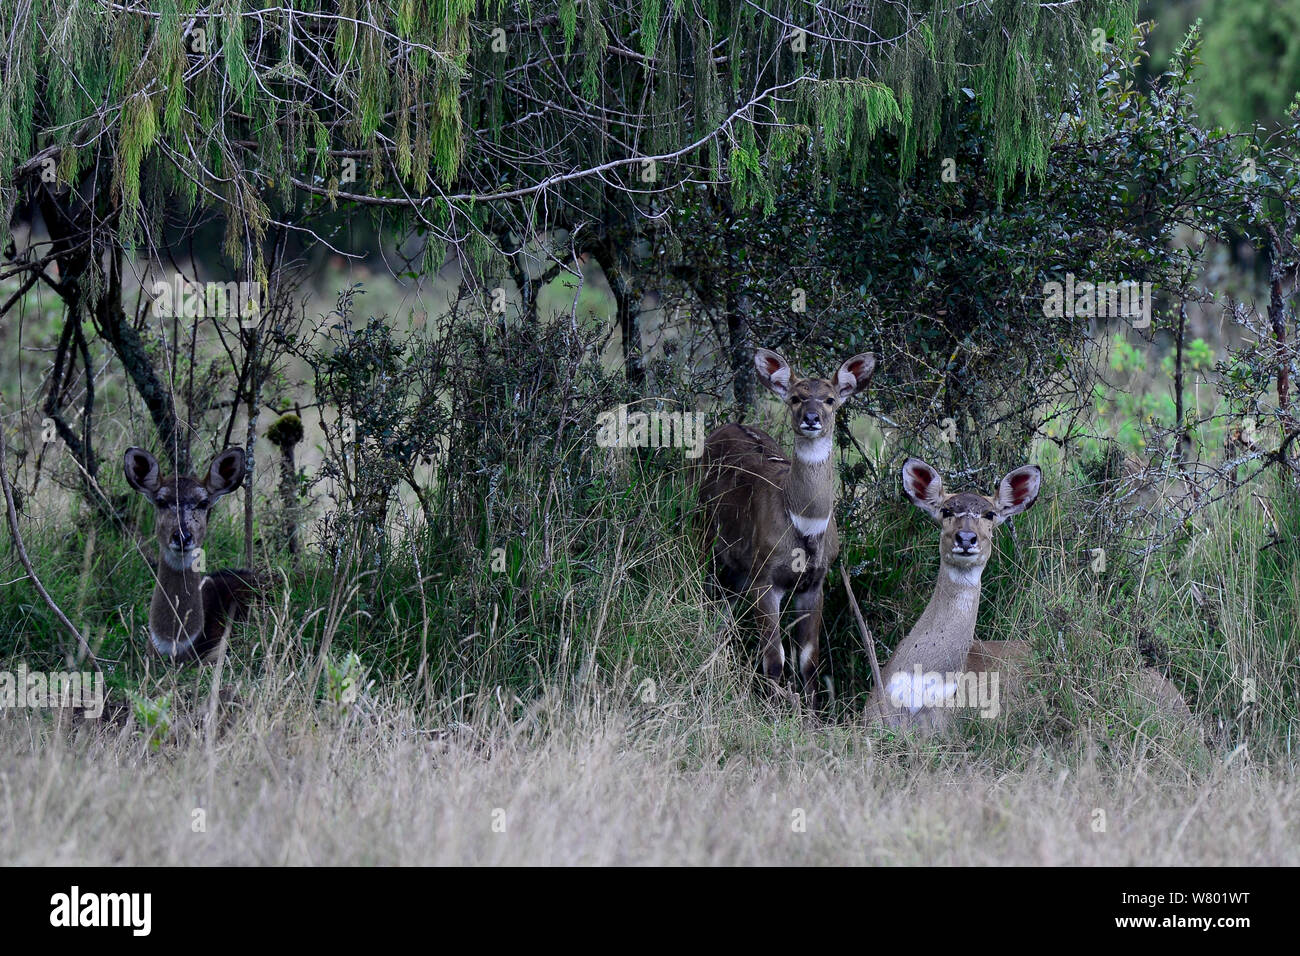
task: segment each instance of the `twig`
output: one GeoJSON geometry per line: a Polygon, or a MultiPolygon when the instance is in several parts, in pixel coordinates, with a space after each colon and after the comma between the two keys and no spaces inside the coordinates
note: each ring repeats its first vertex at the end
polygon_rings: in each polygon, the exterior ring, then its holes
{"type": "Polygon", "coordinates": [[[877,656],[875,652],[873,639],[854,595],[846,568],[841,563],[841,573],[850,602],[869,660],[876,688],[884,688],[877,656]]]}
{"type": "Polygon", "coordinates": [[[86,640],[75,626],[62,611],[42,584],[35,572],[28,556],[18,525],[16,508],[5,463],[7,455],[7,445],[3,427],[0,427],[0,486],[5,500],[7,520],[17,554],[29,578],[44,601],[67,630],[76,640],[97,672],[101,670],[98,660],[86,640]]]}

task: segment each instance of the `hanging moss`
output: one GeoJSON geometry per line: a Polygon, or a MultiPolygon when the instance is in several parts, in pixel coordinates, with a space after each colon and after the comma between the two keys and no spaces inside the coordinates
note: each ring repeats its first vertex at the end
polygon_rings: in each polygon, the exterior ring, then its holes
{"type": "Polygon", "coordinates": [[[558,17],[564,39],[564,51],[566,55],[570,52],[577,34],[577,7],[574,0],[564,0],[559,4],[558,17]]]}
{"type": "Polygon", "coordinates": [[[660,26],[661,0],[642,0],[641,9],[640,38],[640,50],[647,59],[654,58],[658,33],[660,26]]]}
{"type": "MultiPolygon", "coordinates": [[[[293,8],[234,0],[159,0],[147,10],[107,8],[93,0],[0,0],[10,39],[0,80],[0,209],[14,208],[14,170],[47,145],[57,148],[58,176],[69,181],[96,165],[110,169],[123,212],[120,235],[129,240],[153,188],[164,202],[220,207],[248,221],[229,226],[225,248],[258,260],[263,250],[245,248],[269,223],[269,203],[333,201],[338,190],[395,199],[443,194],[480,199],[546,183],[546,191],[499,204],[481,224],[492,235],[504,222],[546,230],[596,218],[622,185],[635,189],[617,202],[647,202],[687,182],[728,182],[734,203],[769,209],[785,168],[802,159],[815,170],[863,172],[882,148],[896,149],[902,175],[942,146],[960,106],[974,99],[990,145],[983,159],[999,190],[1045,170],[1053,108],[1076,96],[1086,117],[1095,109],[1093,30],[1126,37],[1136,14],[1135,0],[1086,0],[1051,7],[1017,0],[872,2],[837,11],[796,0],[650,0],[633,6],[586,0],[516,6],[500,0],[307,0],[293,8]],[[631,174],[642,157],[669,155],[651,192],[631,174]],[[570,174],[612,162],[625,164],[584,177],[570,174]],[[197,46],[183,31],[191,24],[206,40],[197,46]]],[[[465,214],[447,217],[452,242],[474,238],[465,214]]]]}

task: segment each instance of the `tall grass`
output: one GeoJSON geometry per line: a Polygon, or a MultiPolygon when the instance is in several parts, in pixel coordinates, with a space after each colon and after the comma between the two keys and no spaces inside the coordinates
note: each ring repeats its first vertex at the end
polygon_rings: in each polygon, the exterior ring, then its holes
{"type": "MultiPolygon", "coordinates": [[[[712,595],[692,525],[693,493],[679,461],[604,450],[579,481],[541,468],[506,475],[481,526],[429,527],[404,514],[381,567],[362,554],[306,555],[297,565],[266,549],[260,558],[281,580],[213,668],[170,668],[143,654],[142,625],[152,580],[145,545],[77,521],[30,522],[27,543],[53,596],[95,635],[112,685],[108,715],[95,723],[61,712],[10,711],[0,716],[0,745],[15,756],[4,775],[0,843],[8,860],[83,862],[1298,862],[1294,795],[1300,547],[1272,536],[1249,498],[1219,506],[1180,548],[1112,572],[1094,573],[1075,517],[1081,492],[1055,472],[1040,503],[1003,532],[985,575],[978,636],[1032,640],[1039,666],[1029,705],[995,720],[967,720],[951,739],[917,742],[860,723],[869,672],[840,587],[828,581],[826,627],[832,703],[815,719],[758,693],[747,614],[712,595]],[[1193,728],[1168,724],[1139,693],[1135,675],[1148,662],[1163,667],[1199,718],[1193,728]],[[133,700],[169,704],[163,730],[145,728],[133,700]],[[337,683],[354,660],[364,671],[354,698],[337,683]],[[205,810],[206,832],[191,829],[195,809],[205,810]],[[39,849],[17,835],[42,831],[39,849]]],[[[842,558],[885,656],[927,602],[937,568],[937,532],[905,501],[844,502],[842,558]]],[[[0,612],[5,667],[64,668],[69,649],[25,585],[10,585],[0,612]]],[[[231,514],[214,519],[209,561],[239,553],[231,514]]],[[[1280,521],[1296,527],[1300,505],[1283,493],[1272,503],[1280,521]]]]}
{"type": "MultiPolygon", "coordinates": [[[[234,657],[257,675],[272,631],[265,615],[279,609],[297,622],[292,640],[322,660],[354,652],[376,674],[405,688],[423,704],[447,697],[496,691],[525,703],[547,686],[632,674],[657,683],[698,670],[721,648],[743,660],[753,652],[745,608],[718,600],[705,574],[688,474],[677,463],[600,450],[603,460],[576,486],[541,470],[512,475],[496,488],[495,519],[456,534],[413,522],[392,538],[390,558],[379,569],[355,550],[307,557],[297,563],[265,550],[261,562],[278,581],[264,610],[232,635],[234,657]]],[[[1270,536],[1251,498],[1221,505],[1180,549],[1098,573],[1091,568],[1092,542],[1078,537],[1079,492],[1051,477],[1039,504],[1002,532],[985,575],[978,636],[1033,640],[1044,675],[1037,731],[1106,714],[1126,714],[1123,689],[1143,664],[1156,664],[1180,687],[1221,748],[1245,744],[1289,756],[1300,711],[1293,625],[1300,607],[1300,544],[1270,536]]],[[[152,583],[148,546],[81,521],[51,521],[29,530],[28,545],[54,598],[90,633],[116,687],[138,687],[164,668],[143,653],[143,620],[152,583]]],[[[906,501],[849,502],[842,520],[843,556],[883,656],[904,635],[929,598],[938,563],[936,530],[906,501]]],[[[869,689],[869,671],[840,586],[827,582],[827,675],[834,693],[827,720],[852,721],[869,689]]],[[[48,669],[62,666],[71,650],[31,591],[14,584],[0,614],[6,656],[48,669]]],[[[214,521],[208,549],[213,567],[238,550],[229,514],[214,521]]],[[[1284,525],[1300,524],[1300,504],[1284,493],[1272,505],[1284,525]]]]}
{"type": "Polygon", "coordinates": [[[814,725],[772,709],[742,690],[744,667],[723,647],[697,671],[666,675],[650,699],[628,672],[547,686],[524,705],[493,691],[417,707],[406,687],[391,681],[367,681],[354,698],[321,695],[296,616],[275,610],[264,617],[266,646],[256,674],[236,655],[192,681],[174,671],[151,676],[153,691],[176,695],[176,718],[159,746],[151,746],[125,714],[104,722],[84,722],[67,712],[14,712],[0,719],[0,743],[11,756],[0,778],[0,851],[10,863],[116,864],[525,863],[832,863],[1293,864],[1300,861],[1295,767],[1262,765],[1241,754],[1193,770],[1144,752],[1107,760],[1085,736],[1026,752],[1015,768],[1004,767],[974,740],[926,744],[883,737],[851,723],[814,725]]]}

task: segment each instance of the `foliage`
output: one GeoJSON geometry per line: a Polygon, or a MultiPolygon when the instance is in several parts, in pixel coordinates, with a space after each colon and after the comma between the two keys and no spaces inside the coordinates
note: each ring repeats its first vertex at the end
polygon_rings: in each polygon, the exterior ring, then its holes
{"type": "MultiPolygon", "coordinates": [[[[318,479],[331,482],[337,506],[330,520],[357,523],[361,532],[360,547],[383,559],[387,518],[396,486],[403,481],[418,492],[417,468],[431,464],[439,454],[451,417],[440,397],[436,344],[418,339],[414,333],[399,334],[385,318],[372,317],[355,326],[352,320],[352,303],[360,288],[353,287],[340,294],[337,308],[327,319],[323,342],[312,342],[303,353],[314,369],[316,395],[337,412],[337,420],[325,428],[331,451],[318,479]]],[[[331,536],[326,539],[326,553],[335,552],[340,543],[331,536]]]]}
{"type": "Polygon", "coordinates": [[[365,681],[365,672],[363,664],[355,652],[348,652],[341,660],[327,659],[325,663],[325,688],[326,698],[336,709],[343,711],[355,704],[359,693],[365,681]]]}
{"type": "Polygon", "coordinates": [[[131,703],[134,717],[141,729],[149,748],[155,752],[160,750],[171,734],[172,713],[171,695],[163,695],[155,700],[129,690],[127,696],[131,703]]]}
{"type": "MultiPolygon", "coordinates": [[[[721,209],[705,191],[671,210],[670,227],[658,241],[658,271],[678,303],[702,311],[715,323],[718,350],[733,357],[738,381],[753,344],[782,347],[806,369],[827,369],[851,352],[870,347],[884,358],[870,397],[877,420],[908,441],[890,448],[891,457],[924,452],[966,475],[995,476],[1018,462],[1035,436],[1065,446],[1087,437],[1090,397],[1103,376],[1094,344],[1111,339],[1117,326],[1151,324],[1138,334],[1162,344],[1181,337],[1180,307],[1211,298],[1202,282],[1209,240],[1248,241],[1284,268],[1293,253],[1294,218],[1300,205],[1300,139],[1296,122],[1272,133],[1231,134],[1201,127],[1195,98],[1196,34],[1189,36],[1166,75],[1146,92],[1135,81],[1143,50],[1141,32],[1107,49],[1105,74],[1094,83],[1101,117],[1090,121],[1076,97],[1058,117],[1041,178],[1002,191],[989,157],[989,107],[976,93],[964,96],[935,152],[950,155],[908,174],[898,143],[884,136],[868,175],[819,181],[806,164],[791,163],[789,185],[769,215],[721,209]],[[1075,310],[1049,310],[1046,290],[1072,276],[1079,283],[1151,283],[1150,317],[1098,315],[1090,297],[1075,310]],[[943,422],[954,422],[957,440],[947,441],[943,422]]],[[[1176,413],[1183,405],[1148,395],[1130,412],[1166,435],[1185,426],[1176,413]]],[[[1214,359],[1205,342],[1185,342],[1178,371],[1172,354],[1160,363],[1168,372],[1208,370],[1214,359]]],[[[1137,343],[1115,352],[1121,364],[1147,352],[1137,343]]],[[[876,495],[892,487],[894,468],[888,467],[876,495]]],[[[1140,445],[1162,444],[1147,428],[1140,445]]],[[[1080,91],[1094,81],[1076,75],[1080,91]]]]}
{"type": "MultiPolygon", "coordinates": [[[[1141,40],[1122,28],[1127,5],[996,3],[934,6],[914,11],[883,3],[875,29],[895,39],[871,59],[826,10],[806,56],[787,45],[780,4],[565,5],[553,19],[522,8],[340,6],[340,11],[222,9],[214,53],[170,49],[163,23],[196,11],[70,6],[49,55],[86,63],[83,18],[108,17],[113,70],[87,80],[103,129],[77,153],[88,101],[56,125],[53,103],[4,136],[4,158],[55,231],[48,257],[29,244],[14,269],[32,273],[4,297],[24,306],[36,282],[60,296],[64,321],[38,325],[68,361],[52,392],[64,397],[76,357],[90,391],[106,355],[115,357],[155,423],[228,440],[243,406],[254,430],[264,382],[321,411],[324,443],[313,478],[326,494],[316,549],[283,575],[286,591],[235,639],[250,671],[295,654],[293,681],[339,706],[353,674],[390,681],[427,705],[480,693],[517,718],[553,688],[686,683],[748,645],[725,606],[708,599],[691,523],[690,473],[675,452],[597,448],[596,419],[625,403],[754,415],[741,375],[755,344],[779,345],[808,372],[869,347],[884,358],[868,402],[884,434],[843,431],[842,557],[862,584],[872,626],[888,645],[915,619],[934,573],[933,537],[895,493],[896,462],[921,452],[966,484],[989,486],[996,470],[1038,455],[1060,491],[1004,535],[987,580],[993,630],[1031,638],[1055,682],[1031,729],[1001,737],[1000,761],[1015,766],[1018,740],[1059,742],[1087,717],[1111,757],[1149,745],[1128,680],[1151,647],[1232,742],[1250,736],[1280,747],[1296,720],[1285,611],[1295,601],[1296,546],[1261,516],[1236,521],[1223,495],[1176,516],[1180,547],[1131,549],[1131,564],[1099,581],[1084,556],[1165,518],[1117,516],[1112,490],[1139,449],[1177,478],[1189,444],[1210,448],[1231,416],[1257,411],[1268,441],[1250,452],[1251,481],[1293,492],[1292,410],[1266,401],[1296,365],[1293,333],[1237,304],[1256,341],[1221,358],[1184,328],[1181,305],[1209,298],[1203,272],[1207,239],[1250,244],[1279,276],[1294,259],[1298,117],[1268,133],[1206,130],[1194,99],[1195,35],[1152,89],[1136,84],[1141,40]],[[227,265],[256,276],[261,255],[283,319],[292,236],[335,201],[400,213],[389,227],[430,240],[401,251],[415,275],[442,265],[442,239],[466,258],[448,305],[417,330],[401,316],[367,315],[351,286],[311,335],[285,323],[169,323],[128,307],[121,276],[133,238],[158,262],[200,231],[167,218],[184,191],[242,231],[227,265]],[[1145,280],[1156,289],[1151,344],[1121,332],[1109,372],[1101,348],[1118,326],[1095,315],[1045,311],[1046,286],[1070,273],[1089,281],[1145,280]],[[687,313],[684,338],[651,348],[634,319],[644,291],[687,313]],[[1223,375],[1209,422],[1189,413],[1187,373],[1223,375]],[[1112,397],[1104,376],[1156,375],[1169,393],[1112,397]],[[1264,709],[1234,710],[1246,669],[1271,682],[1264,709]],[[294,383],[260,350],[273,347],[310,370],[311,383],[294,383]],[[208,376],[194,340],[209,328],[226,359],[208,376]],[[338,179],[350,158],[383,172],[348,191],[338,179]],[[62,181],[37,185],[35,157],[58,154],[62,181]],[[599,277],[619,315],[586,314],[599,277]],[[1087,24],[1103,21],[1110,42],[1098,57],[1085,40],[1087,24]],[[624,182],[648,155],[660,157],[657,180],[624,182]],[[487,56],[498,23],[508,42],[501,58],[487,56]],[[153,83],[182,68],[193,85],[153,83]],[[281,49],[291,23],[303,49],[281,49]],[[1254,629],[1226,633],[1247,610],[1254,629]],[[1252,554],[1239,571],[1223,555],[1252,554]]],[[[135,616],[151,582],[130,521],[104,521],[102,539],[75,521],[46,529],[39,553],[58,600],[95,628],[116,668],[147,685],[135,616]]],[[[856,714],[868,682],[837,593],[827,613],[835,719],[856,714]]],[[[46,607],[25,600],[0,607],[12,643],[55,660],[62,653],[46,607]]],[[[6,73],[4,109],[19,108],[27,79],[6,73]]],[[[233,521],[213,525],[213,550],[234,550],[233,521]]],[[[17,49],[31,51],[34,21],[22,21],[17,49]]],[[[1291,315],[1283,291],[1269,320],[1291,315]]]]}
{"type": "Polygon", "coordinates": [[[1238,0],[1155,0],[1144,5],[1143,16],[1156,21],[1152,45],[1153,71],[1161,72],[1189,29],[1199,25],[1205,39],[1200,55],[1203,63],[1198,96],[1207,125],[1242,131],[1257,125],[1272,126],[1284,121],[1290,102],[1300,89],[1300,8],[1295,2],[1242,2],[1238,0]]]}
{"type": "Polygon", "coordinates": [[[226,224],[223,252],[252,278],[267,281],[261,244],[271,222],[351,201],[398,216],[401,233],[419,225],[435,239],[430,248],[469,243],[491,215],[501,217],[522,238],[586,219],[614,193],[660,192],[690,181],[731,184],[741,205],[770,204],[773,182],[798,130],[811,130],[815,159],[861,167],[876,131],[890,127],[902,138],[905,164],[933,143],[957,86],[974,86],[992,113],[991,166],[1001,186],[1019,172],[1042,173],[1050,117],[1066,93],[1065,71],[1043,69],[1047,62],[1080,69],[1092,59],[1086,31],[1126,32],[1134,14],[1129,0],[1040,5],[1007,0],[974,7],[938,0],[907,7],[880,1],[837,12],[789,1],[567,4],[554,16],[517,3],[358,4],[353,0],[296,8],[173,0],[156,9],[135,2],[107,7],[90,0],[27,3],[3,0],[0,17],[13,28],[0,94],[0,206],[7,222],[23,187],[55,168],[59,185],[75,188],[89,171],[108,169],[121,244],[153,243],[164,212],[153,197],[172,196],[188,207],[222,207],[226,224]]]}

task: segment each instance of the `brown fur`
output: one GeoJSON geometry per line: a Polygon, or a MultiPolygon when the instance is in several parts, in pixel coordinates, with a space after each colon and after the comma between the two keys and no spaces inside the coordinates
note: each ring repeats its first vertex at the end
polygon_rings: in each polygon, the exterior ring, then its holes
{"type": "Polygon", "coordinates": [[[171,661],[198,661],[207,659],[219,647],[231,624],[242,617],[261,587],[257,574],[248,569],[226,570],[205,573],[194,568],[206,531],[210,509],[219,498],[238,488],[246,474],[243,449],[230,448],[215,457],[202,481],[183,476],[161,477],[157,461],[144,449],[130,448],[124,456],[124,472],[131,486],[150,500],[156,508],[156,531],[160,550],[149,616],[150,647],[161,656],[171,661]]]}
{"type": "MultiPolygon", "coordinates": [[[[955,710],[945,706],[925,707],[912,711],[893,702],[890,693],[896,682],[919,669],[922,673],[977,675],[969,686],[981,686],[979,676],[997,674],[1000,708],[1015,707],[1024,694],[1032,661],[1032,646],[1025,640],[977,641],[974,637],[980,592],[980,577],[991,553],[993,530],[1006,519],[1034,505],[1041,486],[1041,471],[1035,466],[1024,466],[1004,476],[994,499],[970,492],[946,495],[937,471],[917,459],[908,459],[903,468],[903,489],[910,500],[940,523],[940,571],[933,596],[925,611],[891,658],[869,700],[865,715],[896,727],[913,728],[926,733],[946,730],[955,710]]],[[[1141,670],[1139,690],[1165,714],[1177,720],[1191,722],[1191,713],[1177,688],[1156,669],[1148,667],[1141,670]]]]}
{"type": "Polygon", "coordinates": [[[815,706],[824,576],[838,553],[838,537],[833,514],[834,477],[831,447],[835,412],[848,398],[866,388],[875,367],[874,355],[856,355],[841,366],[834,379],[797,379],[786,361],[774,352],[759,348],[755,358],[759,379],[788,405],[795,437],[795,454],[788,456],[774,438],[758,429],[738,424],[723,425],[706,439],[697,477],[706,536],[711,545],[713,569],[727,590],[747,597],[756,606],[763,674],[775,683],[781,676],[785,660],[779,625],[782,599],[788,594],[800,616],[793,635],[799,650],[798,670],[801,688],[810,706],[815,706]]]}
{"type": "MultiPolygon", "coordinates": [[[[894,699],[901,686],[906,695],[914,692],[915,684],[908,681],[917,673],[947,675],[972,672],[967,663],[972,649],[980,595],[980,578],[991,553],[993,531],[1000,523],[1034,505],[1041,486],[1041,470],[1031,465],[1014,470],[1002,479],[995,499],[971,492],[945,494],[939,473],[918,459],[908,459],[902,470],[903,489],[908,498],[940,524],[940,569],[932,598],[916,624],[900,644],[883,671],[881,684],[874,688],[866,709],[868,719],[882,719],[887,725],[929,732],[943,731],[950,722],[954,710],[945,706],[905,706],[894,699]]],[[[984,646],[981,654],[994,661],[1003,649],[984,646]]]]}
{"type": "MultiPolygon", "coordinates": [[[[1015,707],[1018,700],[1022,698],[1032,665],[1032,644],[1025,640],[985,641],[975,640],[965,662],[965,670],[974,673],[998,671],[1000,678],[1000,692],[1005,706],[1015,707]]],[[[1155,705],[1162,714],[1180,723],[1191,724],[1195,718],[1177,686],[1156,667],[1143,666],[1138,673],[1138,690],[1142,697],[1155,705]]]]}

